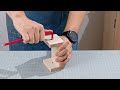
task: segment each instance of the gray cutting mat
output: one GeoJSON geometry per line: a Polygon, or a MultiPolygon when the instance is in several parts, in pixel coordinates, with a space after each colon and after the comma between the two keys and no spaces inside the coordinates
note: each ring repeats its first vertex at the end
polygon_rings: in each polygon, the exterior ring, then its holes
{"type": "Polygon", "coordinates": [[[19,52],[15,52],[11,51],[12,52],[6,51],[1,51],[0,54],[0,79],[10,78],[17,79],[22,79],[20,78],[27,79],[38,79],[38,78],[42,79],[46,78],[51,79],[61,78],[65,79],[67,78],[74,79],[78,79],[97,78],[120,78],[120,51],[75,51],[74,50],[73,55],[70,61],[66,66],[65,69],[59,72],[51,73],[47,70],[45,66],[43,65],[42,60],[47,58],[50,57],[50,52],[42,51],[37,51],[31,52],[33,51],[28,51],[22,52],[24,51],[19,52]]]}

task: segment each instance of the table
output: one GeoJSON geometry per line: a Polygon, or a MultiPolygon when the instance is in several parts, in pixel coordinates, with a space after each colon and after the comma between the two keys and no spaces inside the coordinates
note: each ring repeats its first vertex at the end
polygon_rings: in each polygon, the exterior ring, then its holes
{"type": "Polygon", "coordinates": [[[1,51],[0,54],[0,79],[115,79],[120,78],[120,51],[118,50],[115,51],[111,50],[106,51],[98,50],[90,50],[88,51],[84,50],[86,51],[73,51],[73,55],[70,61],[69,61],[64,69],[64,70],[57,72],[49,72],[44,65],[43,66],[42,60],[50,57],[50,52],[48,51],[19,51],[21,52],[15,51],[1,51]]]}

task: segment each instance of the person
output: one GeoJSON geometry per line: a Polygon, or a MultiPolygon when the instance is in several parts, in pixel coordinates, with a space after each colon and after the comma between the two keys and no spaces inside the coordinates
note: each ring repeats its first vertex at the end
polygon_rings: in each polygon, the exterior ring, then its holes
{"type": "Polygon", "coordinates": [[[45,29],[49,29],[53,30],[53,32],[59,35],[64,41],[64,42],[59,48],[56,53],[57,59],[56,57],[56,61],[62,64],[66,64],[69,60],[72,54],[72,50],[77,50],[78,48],[78,44],[77,39],[78,41],[78,36],[77,34],[80,28],[82,22],[86,13],[85,11],[7,11],[6,20],[9,41],[15,40],[21,36],[22,36],[23,42],[24,43],[17,43],[9,46],[9,49],[12,51],[25,51],[46,50],[50,50],[50,48],[42,41],[45,35],[44,32],[45,29]]]}

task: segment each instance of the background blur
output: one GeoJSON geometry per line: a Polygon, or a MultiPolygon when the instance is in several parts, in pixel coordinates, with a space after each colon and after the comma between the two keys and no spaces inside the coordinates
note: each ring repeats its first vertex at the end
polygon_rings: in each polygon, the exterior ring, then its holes
{"type": "MultiPolygon", "coordinates": [[[[107,12],[101,11],[90,11],[86,16],[83,23],[82,24],[79,34],[79,49],[82,50],[99,50],[103,49],[103,41],[104,39],[103,40],[103,35],[105,28],[104,29],[105,23],[105,18],[104,18],[106,14],[105,13],[107,12]]],[[[0,11],[0,50],[3,51],[3,50],[5,51],[9,50],[9,47],[2,47],[1,45],[6,42],[8,41],[7,35],[6,20],[5,11],[0,11]]],[[[104,49],[108,49],[106,48],[104,48],[104,49]]]]}

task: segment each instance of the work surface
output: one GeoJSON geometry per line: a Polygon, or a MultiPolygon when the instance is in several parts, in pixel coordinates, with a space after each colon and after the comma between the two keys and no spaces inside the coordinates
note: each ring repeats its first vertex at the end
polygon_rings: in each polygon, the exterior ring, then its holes
{"type": "Polygon", "coordinates": [[[62,71],[51,73],[47,70],[45,66],[43,65],[42,60],[47,58],[50,57],[50,52],[43,51],[39,51],[31,52],[33,51],[19,52],[7,52],[1,51],[0,54],[0,78],[3,79],[7,78],[10,79],[21,79],[19,78],[28,79],[67,79],[89,79],[100,78],[120,78],[120,51],[75,51],[74,50],[73,55],[70,61],[62,71]]]}

